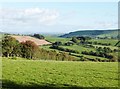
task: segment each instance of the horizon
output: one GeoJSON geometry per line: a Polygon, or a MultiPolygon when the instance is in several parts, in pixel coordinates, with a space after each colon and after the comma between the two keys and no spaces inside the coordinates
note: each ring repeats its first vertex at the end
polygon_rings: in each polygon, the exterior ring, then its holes
{"type": "Polygon", "coordinates": [[[12,32],[23,33],[27,32],[42,33],[67,33],[81,30],[101,30],[118,29],[118,24],[117,20],[118,14],[117,10],[118,8],[117,2],[71,2],[27,2],[13,2],[5,3],[7,2],[3,3],[2,2],[2,6],[0,9],[0,14],[2,18],[0,20],[2,24],[1,23],[1,28],[3,32],[12,32]]]}
{"type": "Polygon", "coordinates": [[[83,29],[85,30],[80,30],[68,32],[67,33],[63,32],[0,32],[1,33],[14,34],[18,35],[16,34],[25,35],[37,34],[46,35],[61,35],[68,34],[73,32],[77,32],[82,31],[80,32],[85,31],[115,31],[119,29],[104,29],[106,30],[102,29],[103,30],[100,29],[96,30],[92,29],[88,30],[89,29],[83,29]]]}

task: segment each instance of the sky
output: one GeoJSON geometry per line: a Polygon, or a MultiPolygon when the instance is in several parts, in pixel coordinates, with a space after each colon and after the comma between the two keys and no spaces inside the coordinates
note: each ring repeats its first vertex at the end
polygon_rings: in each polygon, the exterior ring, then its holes
{"type": "Polygon", "coordinates": [[[81,30],[99,30],[113,29],[117,29],[118,27],[118,3],[116,2],[3,2],[1,3],[0,12],[0,25],[1,23],[0,29],[5,32],[16,32],[21,33],[26,32],[24,33],[30,32],[49,33],[66,33],[81,30]]]}

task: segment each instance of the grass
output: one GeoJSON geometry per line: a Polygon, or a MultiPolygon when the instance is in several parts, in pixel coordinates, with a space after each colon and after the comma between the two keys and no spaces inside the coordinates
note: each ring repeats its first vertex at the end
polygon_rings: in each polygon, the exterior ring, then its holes
{"type": "MultiPolygon", "coordinates": [[[[71,40],[71,38],[64,38],[52,36],[48,36],[44,37],[47,38],[45,39],[51,42],[61,41],[63,43],[67,42],[71,40]]],[[[113,46],[119,41],[116,39],[91,39],[93,40],[88,40],[93,42],[96,41],[102,43],[110,43],[112,47],[113,46]]]]}
{"type": "Polygon", "coordinates": [[[113,50],[116,49],[118,49],[118,47],[114,46],[109,46],[97,45],[92,45],[96,47],[96,46],[99,47],[105,48],[103,47],[108,47],[113,50]]]}
{"type": "Polygon", "coordinates": [[[45,46],[40,46],[40,48],[42,48],[46,50],[55,50],[50,48],[49,49],[50,45],[43,45],[45,46]]]}
{"type": "MultiPolygon", "coordinates": [[[[98,58],[102,60],[109,60],[107,58],[94,56],[89,55],[85,55],[81,54],[82,51],[95,51],[95,49],[93,48],[88,48],[84,47],[81,45],[74,45],[70,46],[62,46],[60,47],[71,49],[76,50],[80,53],[79,54],[74,54],[78,56],[83,56],[87,58],[92,58],[94,59],[98,58]]],[[[48,48],[51,46],[41,46],[41,48],[48,50],[56,50],[56,52],[61,52],[59,50],[55,49],[48,48]]],[[[93,46],[104,47],[110,47],[112,50],[117,49],[118,49],[118,47],[112,46],[105,46],[99,45],[95,45],[93,46]]],[[[110,54],[114,55],[115,58],[118,59],[118,53],[114,53],[114,52],[110,54]]],[[[75,57],[79,60],[81,58],[77,57],[75,57]]]]}
{"type": "MultiPolygon", "coordinates": [[[[71,49],[76,50],[81,53],[83,51],[95,51],[95,49],[91,48],[86,48],[80,45],[74,45],[70,46],[59,46],[61,47],[71,49]]],[[[39,46],[42,48],[48,50],[54,50],[58,51],[59,50],[48,48],[51,46],[39,46]]]]}
{"type": "MultiPolygon", "coordinates": [[[[49,89],[51,88],[49,87],[55,87],[51,89],[57,88],[55,89],[66,87],[78,87],[78,89],[81,87],[117,87],[118,85],[118,63],[116,62],[103,62],[105,63],[99,62],[77,62],[57,61],[47,61],[29,60],[19,60],[19,57],[18,60],[10,60],[7,58],[3,58],[2,63],[2,69],[3,69],[2,73],[3,87],[5,88],[12,87],[9,89],[14,89],[20,87],[39,87],[39,89],[43,89],[47,87],[49,89]]],[[[69,89],[71,88],[66,88],[69,89]]]]}
{"type": "Polygon", "coordinates": [[[83,51],[95,51],[95,49],[91,48],[86,48],[80,45],[75,45],[71,46],[62,46],[60,47],[71,49],[76,50],[81,53],[83,51]]]}
{"type": "Polygon", "coordinates": [[[47,38],[45,39],[53,43],[57,41],[61,41],[63,43],[67,42],[71,40],[71,38],[64,38],[52,36],[48,36],[44,37],[47,38]]]}
{"type": "Polygon", "coordinates": [[[111,45],[112,46],[113,46],[119,41],[116,39],[117,40],[113,39],[93,39],[89,41],[93,42],[96,41],[100,43],[110,43],[111,45]]]}
{"type": "MultiPolygon", "coordinates": [[[[60,47],[72,49],[74,50],[78,50],[76,51],[80,52],[79,54],[73,53],[72,53],[76,58],[76,60],[80,60],[80,57],[76,57],[78,56],[83,56],[87,58],[95,59],[98,58],[102,60],[109,60],[106,58],[100,57],[88,55],[81,54],[82,51],[86,51],[84,50],[89,51],[95,51],[95,49],[91,48],[86,48],[78,45],[75,45],[71,46],[62,46],[60,47]]],[[[60,51],[56,49],[54,49],[48,48],[51,46],[41,46],[41,48],[48,50],[54,50],[59,53],[60,51]]],[[[113,54],[117,56],[115,57],[118,57],[118,55],[116,55],[116,53],[113,54]]]]}
{"type": "Polygon", "coordinates": [[[2,61],[0,56],[0,87],[1,89],[1,85],[2,75],[2,61]]]}
{"type": "MultiPolygon", "coordinates": [[[[79,54],[72,53],[73,55],[80,56],[85,56],[83,57],[94,59],[98,58],[102,60],[109,60],[109,59],[101,57],[89,55],[79,54]]],[[[78,61],[79,60],[81,59],[78,57],[78,61]]]]}

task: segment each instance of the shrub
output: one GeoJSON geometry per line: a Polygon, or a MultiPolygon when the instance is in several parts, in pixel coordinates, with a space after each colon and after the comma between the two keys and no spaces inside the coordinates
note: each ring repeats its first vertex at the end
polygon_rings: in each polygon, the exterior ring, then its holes
{"type": "Polygon", "coordinates": [[[44,39],[45,37],[42,35],[38,34],[34,34],[33,37],[40,39],[44,39]]]}

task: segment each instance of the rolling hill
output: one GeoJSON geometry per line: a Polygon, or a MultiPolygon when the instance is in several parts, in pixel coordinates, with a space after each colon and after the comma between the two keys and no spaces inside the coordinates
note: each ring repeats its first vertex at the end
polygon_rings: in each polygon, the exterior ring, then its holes
{"type": "Polygon", "coordinates": [[[67,37],[65,38],[70,37],[84,36],[97,37],[117,37],[118,30],[114,29],[116,30],[89,30],[79,31],[71,32],[67,34],[62,35],[59,37],[67,37]]]}

